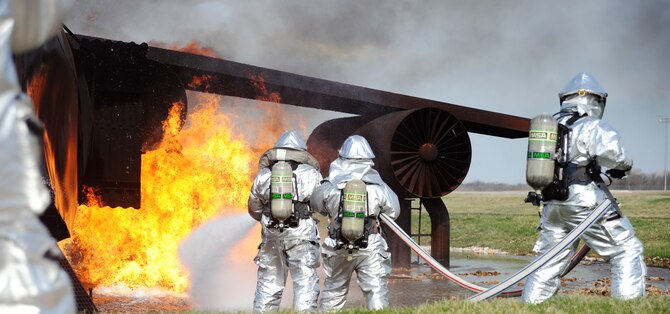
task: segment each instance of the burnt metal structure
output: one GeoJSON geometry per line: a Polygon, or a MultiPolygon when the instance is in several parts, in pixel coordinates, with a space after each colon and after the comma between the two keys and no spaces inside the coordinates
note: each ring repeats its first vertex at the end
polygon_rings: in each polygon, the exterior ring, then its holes
{"type": "MultiPolygon", "coordinates": [[[[279,93],[284,104],[349,113],[358,116],[327,121],[314,129],[307,142],[308,148],[321,164],[322,174],[326,177],[329,163],[337,157],[337,150],[346,137],[356,133],[365,136],[372,145],[377,157],[376,166],[383,178],[401,198],[401,213],[397,223],[406,231],[410,231],[411,215],[409,198],[419,198],[431,217],[431,252],[436,259],[445,265],[449,266],[449,218],[446,206],[439,198],[455,190],[465,177],[470,166],[471,152],[468,132],[508,138],[526,138],[529,123],[529,119],[431,100],[315,78],[198,55],[152,47],[148,47],[146,57],[170,67],[184,83],[197,76],[208,76],[207,88],[189,88],[197,91],[253,99],[259,96],[251,83],[250,73],[263,74],[266,90],[279,93]]],[[[411,250],[403,245],[395,235],[391,235],[391,250],[394,257],[394,267],[409,267],[411,250]]]]}
{"type": "MultiPolygon", "coordinates": [[[[471,155],[470,133],[509,138],[527,137],[529,119],[427,99],[341,83],[199,55],[140,44],[63,33],[47,45],[17,58],[17,67],[24,87],[34,86],[37,79],[41,83],[36,106],[53,144],[50,148],[56,163],[55,180],[65,186],[55,194],[55,203],[47,212],[45,221],[56,238],[60,240],[70,235],[63,225],[68,226],[78,201],[66,195],[77,195],[85,185],[98,187],[105,204],[139,208],[140,156],[160,140],[160,125],[172,103],[180,102],[187,106],[186,90],[252,99],[260,97],[253,83],[261,75],[267,91],[280,94],[282,104],[349,113],[356,116],[327,121],[317,127],[307,139],[308,148],[320,162],[323,174],[327,175],[329,163],[337,157],[337,150],[347,136],[358,134],[367,137],[376,154],[376,166],[383,178],[401,198],[401,215],[396,222],[406,231],[410,231],[410,199],[419,198],[430,215],[432,255],[448,267],[449,261],[449,217],[447,208],[440,198],[455,190],[461,183],[469,170],[471,155]],[[190,84],[194,77],[208,77],[207,85],[190,84]],[[76,159],[66,158],[67,152],[74,145],[77,150],[76,159]]],[[[390,242],[395,267],[409,267],[411,251],[392,235],[390,242]]]]}

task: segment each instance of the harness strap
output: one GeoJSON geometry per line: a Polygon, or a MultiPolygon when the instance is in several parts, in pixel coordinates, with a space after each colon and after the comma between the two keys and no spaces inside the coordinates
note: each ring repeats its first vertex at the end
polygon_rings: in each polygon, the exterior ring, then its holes
{"type": "Polygon", "coordinates": [[[312,212],[309,206],[309,202],[304,202],[294,201],[294,215],[299,219],[304,219],[312,217],[312,212]]]}
{"type": "Polygon", "coordinates": [[[580,118],[582,117],[577,114],[579,113],[575,113],[566,121],[566,125],[570,126],[576,121],[580,118]]]}
{"type": "Polygon", "coordinates": [[[585,166],[579,166],[571,163],[566,166],[565,171],[567,183],[569,185],[578,184],[583,185],[587,185],[592,182],[601,183],[603,182],[600,176],[600,168],[594,160],[585,166]]]}

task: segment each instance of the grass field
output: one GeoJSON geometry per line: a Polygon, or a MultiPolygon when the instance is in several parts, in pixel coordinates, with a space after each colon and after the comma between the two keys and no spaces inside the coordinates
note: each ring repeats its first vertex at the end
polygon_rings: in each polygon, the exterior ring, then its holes
{"type": "MultiPolygon", "coordinates": [[[[565,295],[552,298],[540,305],[528,305],[521,302],[517,299],[495,299],[488,302],[471,302],[464,300],[454,300],[442,301],[431,304],[427,304],[416,307],[385,309],[381,313],[423,313],[428,314],[439,313],[552,313],[667,313],[670,309],[670,300],[666,297],[651,297],[626,301],[617,300],[596,296],[573,296],[565,295]]],[[[355,309],[357,310],[342,311],[342,313],[370,313],[374,312],[364,309],[355,309]]]]}
{"type": "MultiPolygon", "coordinates": [[[[476,314],[505,313],[523,314],[530,313],[573,313],[577,314],[596,313],[646,313],[670,313],[670,298],[663,296],[657,296],[641,298],[630,300],[617,300],[609,297],[574,295],[558,295],[538,305],[529,305],[521,302],[517,299],[496,298],[485,302],[472,302],[465,300],[445,300],[413,307],[395,307],[377,311],[370,310],[363,308],[349,308],[338,311],[337,313],[357,314],[362,313],[405,314],[413,313],[422,314],[447,313],[472,313],[476,314]]],[[[189,311],[188,314],[221,313],[219,312],[211,312],[189,311]]],[[[275,313],[298,313],[292,310],[285,309],[275,313]]],[[[248,312],[233,312],[237,313],[250,313],[248,312]]]]}
{"type": "MultiPolygon", "coordinates": [[[[460,192],[456,191],[442,198],[449,211],[451,227],[451,247],[487,247],[517,254],[530,254],[537,237],[536,229],[539,222],[537,207],[524,202],[527,191],[493,192],[460,192]]],[[[613,191],[625,215],[629,217],[645,249],[645,255],[648,265],[670,267],[670,191],[613,191]]],[[[423,233],[430,233],[430,223],[428,214],[423,211],[421,227],[423,233]]],[[[417,211],[412,219],[414,233],[418,227],[417,211]]],[[[422,239],[422,244],[429,243],[422,239]]]]}

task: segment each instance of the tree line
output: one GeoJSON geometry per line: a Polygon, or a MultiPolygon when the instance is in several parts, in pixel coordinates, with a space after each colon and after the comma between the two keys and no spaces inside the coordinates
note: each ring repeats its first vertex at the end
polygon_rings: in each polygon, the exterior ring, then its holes
{"type": "MultiPolygon", "coordinates": [[[[601,175],[603,179],[606,183],[610,183],[609,189],[614,190],[663,190],[666,186],[663,172],[653,173],[644,173],[637,169],[633,169],[628,176],[622,179],[609,179],[605,174],[601,175]]],[[[504,191],[531,190],[530,186],[525,183],[512,184],[493,182],[488,182],[477,180],[476,181],[463,184],[458,187],[458,191],[504,191]]],[[[670,189],[670,182],[668,183],[668,189],[670,189]]],[[[670,181],[670,174],[667,179],[670,181]]]]}

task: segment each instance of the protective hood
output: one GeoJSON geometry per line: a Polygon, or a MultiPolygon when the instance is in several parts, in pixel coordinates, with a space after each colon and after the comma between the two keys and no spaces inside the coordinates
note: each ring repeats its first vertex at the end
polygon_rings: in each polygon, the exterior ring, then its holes
{"type": "Polygon", "coordinates": [[[559,98],[561,102],[561,111],[566,112],[576,112],[580,116],[587,115],[599,119],[603,117],[607,94],[599,83],[590,75],[582,72],[578,74],[570,80],[559,94],[559,98]]]}
{"type": "Polygon", "coordinates": [[[329,181],[338,186],[341,190],[348,181],[355,179],[359,179],[370,184],[384,184],[378,172],[372,168],[375,164],[371,159],[375,157],[369,144],[365,138],[359,135],[354,135],[347,138],[339,150],[340,157],[333,161],[330,166],[329,173],[329,181]]]}
{"type": "Polygon", "coordinates": [[[344,158],[351,159],[369,159],[376,158],[369,144],[365,138],[359,135],[352,135],[346,139],[342,146],[339,150],[339,156],[344,158]]]}
{"type": "Polygon", "coordinates": [[[304,140],[300,136],[299,134],[294,131],[285,131],[282,135],[277,141],[274,145],[274,148],[291,148],[295,149],[308,150],[304,140]]]}
{"type": "Polygon", "coordinates": [[[374,166],[374,162],[370,159],[350,159],[339,157],[331,163],[327,180],[336,185],[339,189],[343,189],[346,183],[354,179],[359,179],[368,184],[375,184],[382,185],[383,181],[378,172],[372,168],[374,166]]]}
{"type": "Polygon", "coordinates": [[[277,141],[274,146],[274,147],[265,152],[259,159],[259,169],[268,168],[277,161],[294,161],[303,164],[307,164],[313,166],[318,172],[320,169],[319,162],[307,150],[306,144],[299,134],[293,131],[286,131],[277,141]]]}

